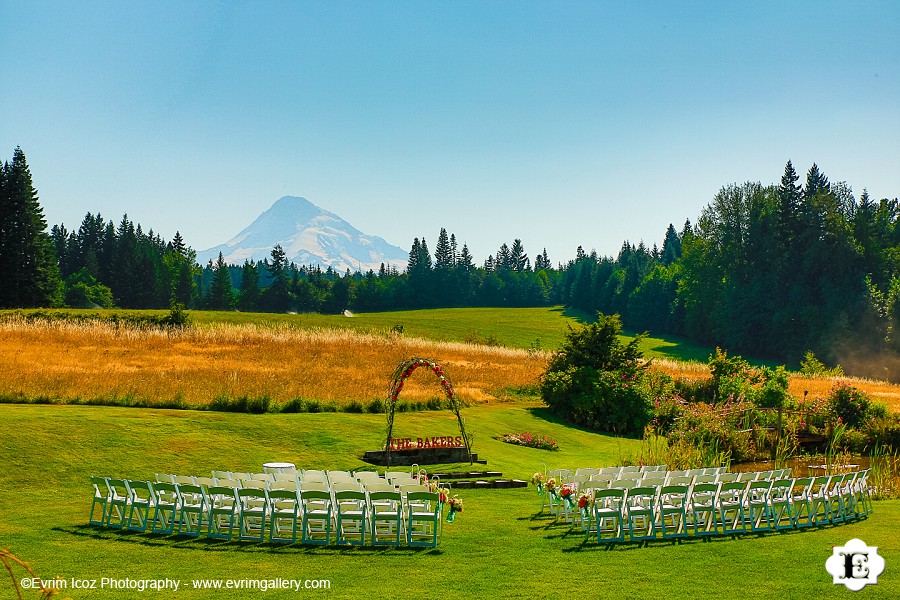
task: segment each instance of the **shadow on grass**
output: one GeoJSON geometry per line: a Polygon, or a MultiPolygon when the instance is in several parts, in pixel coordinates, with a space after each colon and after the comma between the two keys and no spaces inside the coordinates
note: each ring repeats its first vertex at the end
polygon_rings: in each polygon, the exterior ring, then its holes
{"type": "Polygon", "coordinates": [[[205,537],[196,538],[185,536],[103,528],[90,525],[78,525],[70,527],[55,527],[51,530],[79,537],[100,540],[121,542],[152,547],[167,547],[216,552],[241,552],[246,553],[328,555],[356,554],[375,555],[399,553],[406,555],[415,555],[419,554],[440,556],[445,553],[439,548],[423,547],[372,545],[357,546],[345,545],[304,545],[299,542],[287,543],[260,542],[216,539],[205,537]]]}
{"type": "Polygon", "coordinates": [[[583,542],[579,545],[561,550],[565,553],[573,553],[601,551],[627,551],[638,550],[652,546],[674,546],[707,544],[750,543],[752,539],[758,539],[779,536],[803,535],[808,531],[813,531],[820,528],[811,527],[807,528],[723,534],[704,536],[696,536],[690,535],[686,537],[649,540],[616,542],[597,542],[596,534],[592,534],[592,539],[583,542]]]}
{"type": "MultiPolygon", "coordinates": [[[[587,427],[572,423],[553,413],[549,407],[542,406],[540,407],[529,407],[524,409],[534,417],[556,425],[561,425],[573,430],[600,435],[610,438],[615,438],[626,437],[612,434],[605,432],[601,432],[587,427]]],[[[628,438],[631,439],[638,439],[636,438],[628,438]]]]}
{"type": "Polygon", "coordinates": [[[582,324],[589,324],[594,323],[597,319],[596,313],[592,313],[568,307],[557,307],[550,309],[552,312],[556,312],[567,318],[572,319],[582,324]]]}

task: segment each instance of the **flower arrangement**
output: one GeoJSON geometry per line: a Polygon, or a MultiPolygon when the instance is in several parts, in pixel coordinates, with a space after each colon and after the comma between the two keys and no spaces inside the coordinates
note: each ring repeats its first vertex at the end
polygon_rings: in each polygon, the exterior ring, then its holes
{"type": "Polygon", "coordinates": [[[573,506],[575,490],[567,484],[564,484],[559,493],[560,497],[566,502],[567,506],[571,508],[573,506]]]}
{"type": "Polygon", "coordinates": [[[546,480],[545,486],[547,491],[554,499],[557,498],[557,493],[558,493],[556,489],[557,485],[556,479],[552,477],[546,480]]]}
{"type": "Polygon", "coordinates": [[[531,479],[531,483],[536,486],[538,493],[542,495],[543,494],[543,490],[545,478],[544,473],[537,472],[533,474],[531,479]]]}
{"type": "Polygon", "coordinates": [[[578,507],[581,508],[585,508],[592,505],[594,501],[593,493],[588,492],[584,492],[579,496],[578,507]]]}
{"type": "Polygon", "coordinates": [[[442,505],[448,502],[450,492],[449,488],[441,487],[439,483],[435,481],[433,481],[428,484],[428,488],[430,492],[438,494],[439,498],[438,502],[442,505]]]}
{"type": "Polygon", "coordinates": [[[519,445],[539,449],[555,451],[559,450],[558,443],[551,437],[537,434],[533,434],[529,432],[520,433],[504,434],[501,440],[507,443],[519,445]]]}
{"type": "Polygon", "coordinates": [[[453,522],[455,518],[455,514],[463,511],[463,500],[456,495],[452,496],[448,501],[449,510],[447,518],[447,522],[453,522]]]}
{"type": "Polygon", "coordinates": [[[592,492],[582,492],[579,496],[577,506],[581,511],[583,516],[587,518],[590,508],[594,502],[594,498],[592,492]]]}

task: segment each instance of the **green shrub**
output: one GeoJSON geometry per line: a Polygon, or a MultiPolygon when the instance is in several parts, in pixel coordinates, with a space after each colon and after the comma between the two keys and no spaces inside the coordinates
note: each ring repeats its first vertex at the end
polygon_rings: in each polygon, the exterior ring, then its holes
{"type": "Polygon", "coordinates": [[[695,380],[687,379],[681,379],[673,381],[673,390],[672,395],[677,396],[689,402],[698,402],[715,403],[717,398],[717,383],[713,378],[695,380]]]}
{"type": "Polygon", "coordinates": [[[551,357],[547,370],[541,375],[541,394],[544,402],[556,413],[576,423],[598,430],[628,435],[641,435],[652,414],[649,391],[645,382],[646,364],[638,347],[644,335],[639,335],[624,346],[620,340],[621,323],[618,315],[606,316],[598,313],[598,320],[577,330],[570,327],[562,348],[551,357]]]}
{"type": "Polygon", "coordinates": [[[900,415],[892,414],[893,415],[877,416],[868,420],[865,424],[862,431],[866,434],[868,443],[871,449],[878,447],[887,448],[891,451],[896,452],[900,452],[900,415]]]}
{"type": "Polygon", "coordinates": [[[825,364],[818,360],[812,351],[808,351],[800,362],[801,368],[800,372],[804,375],[812,377],[839,377],[844,375],[843,368],[839,365],[829,369],[825,364]]]}
{"type": "Polygon", "coordinates": [[[348,413],[364,413],[364,406],[360,401],[354,400],[343,406],[343,412],[348,413]]]}
{"type": "Polygon", "coordinates": [[[245,395],[237,398],[222,396],[216,397],[209,406],[209,410],[227,412],[233,412],[257,414],[262,414],[268,412],[271,405],[271,399],[267,396],[252,398],[245,395]]]}
{"type": "Polygon", "coordinates": [[[715,389],[715,402],[747,400],[760,407],[771,408],[785,407],[790,405],[792,399],[788,393],[789,376],[783,365],[773,369],[768,367],[754,368],[739,356],[729,358],[726,352],[717,347],[714,355],[710,357],[708,365],[712,374],[712,384],[715,389]]]}
{"type": "Polygon", "coordinates": [[[443,409],[444,405],[442,399],[437,397],[429,399],[426,403],[426,409],[433,411],[438,411],[443,409]]]}
{"type": "Polygon", "coordinates": [[[366,407],[366,412],[374,414],[385,413],[386,411],[386,407],[385,402],[381,399],[376,398],[368,403],[366,407]]]}
{"type": "Polygon", "coordinates": [[[670,432],[675,425],[676,421],[685,415],[687,402],[676,396],[661,396],[654,399],[654,410],[653,417],[650,424],[653,428],[654,432],[658,434],[664,435],[670,432]]]}
{"type": "Polygon", "coordinates": [[[281,405],[279,412],[284,413],[300,413],[304,412],[304,403],[303,399],[299,398],[294,398],[281,405]]]}

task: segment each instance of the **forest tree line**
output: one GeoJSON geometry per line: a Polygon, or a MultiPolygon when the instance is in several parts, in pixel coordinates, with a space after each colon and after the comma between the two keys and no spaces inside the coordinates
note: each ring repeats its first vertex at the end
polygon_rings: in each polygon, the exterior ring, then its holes
{"type": "Polygon", "coordinates": [[[553,265],[545,250],[530,258],[521,240],[505,243],[478,266],[465,244],[459,249],[454,235],[441,228],[432,253],[425,238],[414,238],[405,270],[383,265],[378,271],[339,273],[330,268],[293,264],[277,245],[266,260],[229,266],[222,258],[202,266],[178,232],[170,242],[124,217],[117,223],[88,213],[76,231],[57,224],[48,232],[24,155],[18,147],[12,160],[0,169],[0,275],[9,284],[0,289],[0,307],[52,306],[146,308],[168,308],[174,301],[190,308],[253,311],[337,313],[346,309],[361,311],[464,306],[502,307],[564,305],[591,313],[619,314],[628,329],[674,335],[752,355],[797,363],[807,351],[834,362],[849,353],[900,351],[900,208],[898,199],[873,201],[865,191],[857,199],[847,183],[831,183],[814,163],[803,181],[789,161],[779,184],[746,183],[723,186],[693,225],[689,220],[678,230],[670,223],[660,246],[625,242],[615,258],[577,248],[574,260],[553,265]]]}

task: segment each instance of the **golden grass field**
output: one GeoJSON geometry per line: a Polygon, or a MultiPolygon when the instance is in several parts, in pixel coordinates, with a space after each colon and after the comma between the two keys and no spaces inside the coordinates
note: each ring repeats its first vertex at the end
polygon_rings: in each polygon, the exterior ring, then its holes
{"type": "MultiPolygon", "coordinates": [[[[429,357],[443,366],[461,401],[471,404],[504,401],[506,388],[536,384],[547,363],[549,353],[457,343],[435,342],[396,335],[365,334],[335,329],[302,329],[248,325],[206,325],[175,332],[120,326],[105,323],[47,322],[10,319],[0,322],[0,395],[23,394],[28,398],[45,397],[56,400],[89,399],[127,396],[153,404],[180,399],[189,404],[206,405],[218,397],[268,397],[275,402],[286,402],[295,398],[316,399],[340,404],[355,400],[365,402],[386,396],[390,376],[399,363],[413,356],[429,357]]],[[[862,379],[840,378],[896,411],[900,411],[900,385],[862,379]]],[[[706,364],[654,359],[654,367],[677,378],[701,379],[710,376],[706,364]]],[[[423,400],[441,395],[437,381],[425,373],[415,373],[404,390],[405,400],[423,400]]],[[[813,396],[825,396],[838,379],[791,377],[790,392],[800,398],[806,390],[813,396]]]]}

